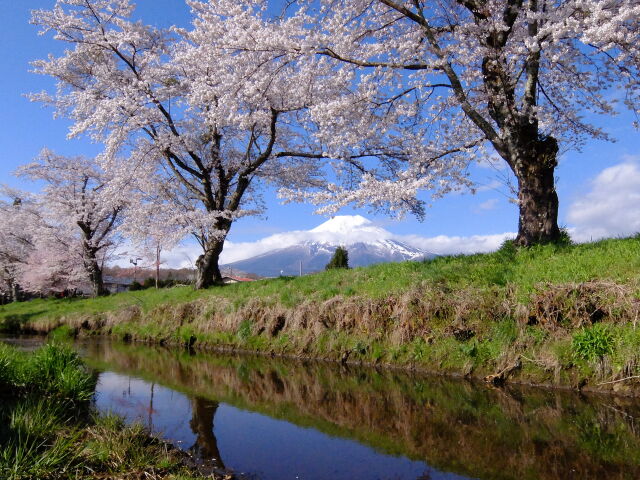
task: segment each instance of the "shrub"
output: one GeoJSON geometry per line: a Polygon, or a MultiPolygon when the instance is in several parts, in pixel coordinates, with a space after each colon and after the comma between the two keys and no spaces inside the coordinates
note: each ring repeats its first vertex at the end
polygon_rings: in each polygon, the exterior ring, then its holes
{"type": "Polygon", "coordinates": [[[500,247],[496,252],[497,257],[503,261],[515,261],[518,249],[513,239],[507,239],[502,243],[500,247]]]}
{"type": "Polygon", "coordinates": [[[578,357],[587,360],[596,360],[604,356],[613,352],[614,339],[612,334],[606,326],[601,324],[597,324],[589,328],[585,328],[575,333],[573,337],[572,346],[573,353],[578,357]]]}

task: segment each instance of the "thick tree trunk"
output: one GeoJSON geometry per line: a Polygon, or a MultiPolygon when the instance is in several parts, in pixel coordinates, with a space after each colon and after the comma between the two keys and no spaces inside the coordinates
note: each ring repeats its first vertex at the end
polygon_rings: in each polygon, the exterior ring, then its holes
{"type": "Polygon", "coordinates": [[[223,249],[224,243],[224,239],[220,240],[211,240],[206,245],[205,252],[196,260],[196,274],[195,289],[202,289],[207,288],[213,285],[221,283],[222,278],[219,266],[219,257],[223,249]]]}
{"type": "Polygon", "coordinates": [[[556,242],[560,236],[558,224],[558,197],[555,188],[555,179],[554,175],[557,164],[558,145],[556,140],[550,136],[530,144],[518,154],[513,169],[518,181],[519,226],[516,244],[523,246],[529,246],[534,244],[556,242]]]}
{"type": "Polygon", "coordinates": [[[104,287],[102,270],[98,262],[94,251],[89,249],[85,249],[85,253],[84,264],[90,280],[94,297],[105,295],[107,292],[104,287]]]}

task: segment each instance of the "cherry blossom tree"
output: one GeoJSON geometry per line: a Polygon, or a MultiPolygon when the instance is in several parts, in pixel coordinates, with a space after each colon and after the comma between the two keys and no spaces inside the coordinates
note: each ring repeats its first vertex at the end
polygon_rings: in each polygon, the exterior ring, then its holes
{"type": "MultiPolygon", "coordinates": [[[[255,191],[251,184],[256,176],[267,176],[264,166],[271,158],[279,135],[286,126],[286,117],[304,106],[304,99],[294,98],[290,103],[283,94],[285,74],[264,79],[271,84],[239,88],[240,72],[213,48],[198,43],[203,34],[197,28],[192,32],[163,31],[128,20],[134,8],[126,1],[59,0],[52,11],[34,12],[34,22],[55,33],[55,38],[71,44],[74,48],[61,57],[35,63],[37,71],[57,77],[59,86],[56,96],[41,95],[40,99],[54,104],[60,112],[68,113],[75,122],[71,135],[87,132],[107,145],[106,158],[112,157],[125,147],[130,148],[130,164],[156,163],[154,179],[160,178],[163,192],[171,200],[174,214],[173,224],[181,225],[196,237],[204,251],[197,261],[197,289],[206,287],[221,279],[218,260],[233,220],[252,212],[255,191]]],[[[157,189],[157,185],[148,185],[150,190],[157,189]]]]}
{"type": "Polygon", "coordinates": [[[2,191],[10,200],[0,201],[0,291],[7,295],[14,301],[20,300],[23,293],[32,294],[37,293],[46,294],[71,290],[87,284],[80,256],[74,248],[78,241],[75,235],[63,226],[47,224],[44,211],[37,195],[6,188],[2,191]]]}
{"type": "Polygon", "coordinates": [[[262,211],[259,190],[265,182],[280,186],[285,199],[308,199],[327,206],[323,211],[331,211],[349,203],[366,204],[378,208],[422,214],[424,204],[416,198],[419,189],[431,189],[438,195],[465,183],[463,154],[478,142],[460,134],[460,144],[443,152],[418,117],[418,110],[409,102],[383,101],[377,110],[366,109],[372,99],[369,86],[354,86],[354,73],[337,71],[328,55],[309,60],[308,51],[289,48],[290,35],[306,29],[306,16],[268,18],[263,1],[243,0],[189,1],[194,17],[193,28],[164,31],[130,20],[134,8],[125,0],[58,0],[52,10],[34,11],[33,21],[70,46],[61,57],[34,62],[36,71],[58,79],[56,94],[34,94],[33,98],[55,106],[58,114],[69,116],[74,122],[70,136],[86,134],[106,143],[105,162],[126,149],[130,168],[120,173],[130,177],[135,169],[154,172],[141,178],[142,189],[151,192],[161,188],[163,199],[171,204],[172,222],[195,236],[203,250],[197,261],[196,288],[204,288],[221,279],[218,259],[234,219],[262,211]]]}
{"type": "MultiPolygon", "coordinates": [[[[270,48],[323,56],[335,61],[334,76],[352,76],[357,92],[367,91],[371,111],[380,112],[380,106],[419,110],[421,125],[431,134],[428,145],[434,158],[454,152],[472,160],[480,154],[498,154],[508,165],[518,181],[519,224],[517,242],[522,245],[556,240],[560,234],[557,221],[558,203],[554,176],[560,150],[581,147],[588,138],[609,139],[608,134],[596,126],[598,116],[615,114],[616,97],[623,96],[623,102],[637,114],[639,103],[640,1],[634,0],[445,0],[441,2],[380,0],[325,0],[314,14],[315,2],[289,2],[301,7],[288,15],[299,18],[300,29],[290,32],[288,39],[278,39],[278,47],[270,48]]],[[[326,123],[319,135],[332,138],[333,143],[359,142],[349,110],[352,103],[343,101],[321,112],[323,116],[344,120],[326,123]]],[[[380,120],[383,132],[399,120],[392,116],[380,120]]]]}
{"type": "Polygon", "coordinates": [[[20,168],[17,175],[45,183],[37,198],[44,223],[35,242],[39,246],[35,249],[28,275],[32,283],[42,282],[42,278],[49,278],[52,286],[64,284],[63,278],[67,278],[67,284],[71,286],[78,283],[78,265],[82,265],[84,279],[90,281],[95,297],[105,293],[102,275],[105,258],[118,236],[118,228],[122,221],[122,214],[128,199],[127,182],[117,182],[100,168],[93,160],[81,157],[63,157],[45,149],[36,161],[20,168]]]}
{"type": "Polygon", "coordinates": [[[76,234],[63,226],[57,225],[56,226],[41,224],[33,237],[34,247],[30,252],[20,269],[20,284],[26,291],[43,295],[58,293],[73,292],[79,289],[84,291],[89,283],[81,253],[77,247],[81,245],[76,234]]]}
{"type": "Polygon", "coordinates": [[[32,210],[32,206],[26,203],[18,192],[6,189],[3,194],[10,199],[0,201],[0,292],[3,296],[7,296],[13,301],[19,300],[21,285],[21,275],[30,255],[34,249],[33,228],[33,220],[37,217],[32,210]]]}

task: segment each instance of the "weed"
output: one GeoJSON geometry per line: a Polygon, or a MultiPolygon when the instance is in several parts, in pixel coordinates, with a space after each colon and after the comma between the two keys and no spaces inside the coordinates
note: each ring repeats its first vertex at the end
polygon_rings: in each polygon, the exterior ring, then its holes
{"type": "Polygon", "coordinates": [[[410,347],[409,347],[411,352],[410,355],[413,360],[419,362],[425,359],[427,355],[428,343],[421,337],[417,337],[412,343],[410,347]]]}
{"type": "Polygon", "coordinates": [[[238,328],[237,335],[238,339],[246,342],[249,337],[251,336],[252,330],[252,324],[251,320],[243,320],[240,324],[238,328]]]}
{"type": "Polygon", "coordinates": [[[577,357],[582,359],[592,361],[601,358],[605,355],[613,353],[614,342],[614,338],[607,325],[597,324],[588,328],[584,328],[574,334],[572,342],[572,350],[577,357]]]}

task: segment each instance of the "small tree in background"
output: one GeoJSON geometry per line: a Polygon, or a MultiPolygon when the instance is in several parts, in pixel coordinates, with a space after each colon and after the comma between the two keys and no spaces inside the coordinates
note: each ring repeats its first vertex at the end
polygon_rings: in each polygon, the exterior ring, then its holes
{"type": "Polygon", "coordinates": [[[326,270],[333,269],[342,268],[346,269],[350,268],[348,264],[348,251],[343,247],[340,246],[336,248],[333,256],[330,261],[325,268],[326,270]]]}

